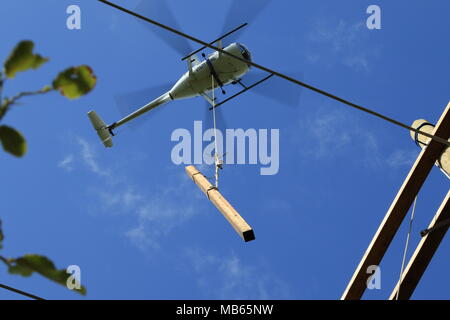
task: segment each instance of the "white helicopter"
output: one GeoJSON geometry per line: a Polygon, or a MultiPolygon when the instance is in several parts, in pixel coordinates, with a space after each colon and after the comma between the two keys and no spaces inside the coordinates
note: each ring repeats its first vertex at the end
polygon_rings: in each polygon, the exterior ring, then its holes
{"type": "MultiPolygon", "coordinates": [[[[226,33],[231,27],[244,19],[248,21],[255,19],[262,10],[272,0],[233,0],[223,28],[224,35],[210,43],[232,55],[245,60],[242,61],[216,50],[207,56],[202,53],[203,61],[196,55],[208,47],[204,46],[193,52],[188,42],[184,39],[156,28],[151,29],[158,37],[182,55],[192,52],[181,59],[187,61],[187,71],[167,92],[133,112],[128,111],[121,120],[108,125],[93,111],[88,112],[88,116],[93,126],[105,147],[109,148],[113,146],[112,137],[115,129],[153,109],[163,105],[171,101],[202,96],[207,102],[210,110],[214,109],[271,78],[273,74],[249,74],[250,66],[245,61],[252,62],[252,53],[245,45],[234,40],[235,33],[249,24],[247,22],[226,33]],[[215,98],[214,91],[219,88],[225,94],[224,86],[231,85],[241,85],[242,90],[220,102],[215,98]],[[224,48],[221,41],[229,36],[233,42],[224,48]],[[241,81],[244,75],[245,79],[254,83],[247,86],[241,81]]],[[[145,0],[135,9],[141,12],[147,12],[158,16],[158,20],[172,26],[179,27],[177,22],[169,8],[166,0],[145,0]]],[[[298,101],[298,87],[293,86],[290,95],[286,86],[286,82],[282,81],[282,96],[276,88],[277,82],[273,81],[271,87],[276,90],[268,90],[262,87],[256,88],[255,92],[274,100],[291,105],[298,101]]],[[[160,93],[151,93],[155,95],[160,93]]]]}
{"type": "MultiPolygon", "coordinates": [[[[188,70],[176,83],[170,90],[154,100],[118,121],[108,125],[99,117],[95,111],[89,111],[88,115],[97,133],[105,147],[113,147],[112,138],[114,129],[130,121],[155,108],[171,101],[201,96],[213,107],[217,107],[268,79],[273,75],[271,75],[252,85],[247,87],[242,83],[241,79],[250,69],[249,65],[228,55],[216,51],[207,56],[203,55],[205,61],[201,61],[194,52],[183,59],[188,61],[188,70]],[[223,87],[230,84],[240,84],[244,89],[218,105],[209,94],[214,90],[220,88],[225,95],[223,87]]],[[[251,62],[252,57],[251,53],[247,47],[240,43],[233,43],[222,49],[232,54],[251,62]]],[[[227,35],[212,43],[217,43],[218,47],[222,48],[221,41],[227,35]]],[[[231,32],[233,32],[247,25],[244,24],[231,32]]]]}

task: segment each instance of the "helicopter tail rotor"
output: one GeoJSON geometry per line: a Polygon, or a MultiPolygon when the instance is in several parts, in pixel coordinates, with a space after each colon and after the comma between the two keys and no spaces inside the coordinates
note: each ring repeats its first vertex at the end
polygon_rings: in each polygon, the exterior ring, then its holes
{"type": "Polygon", "coordinates": [[[105,123],[97,114],[94,110],[88,112],[88,116],[95,130],[96,130],[97,134],[105,147],[109,148],[113,146],[112,139],[112,133],[110,129],[105,123]]]}

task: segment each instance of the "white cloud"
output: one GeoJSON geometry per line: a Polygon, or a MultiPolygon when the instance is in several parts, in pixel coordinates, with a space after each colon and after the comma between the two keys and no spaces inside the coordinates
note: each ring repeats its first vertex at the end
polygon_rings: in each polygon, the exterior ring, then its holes
{"type": "Polygon", "coordinates": [[[288,285],[269,271],[264,269],[262,265],[246,265],[234,252],[227,256],[219,256],[207,253],[198,249],[186,249],[185,254],[189,264],[197,275],[197,282],[200,288],[204,290],[206,295],[212,295],[219,299],[234,299],[238,300],[253,299],[288,299],[290,296],[290,290],[288,285]]]}
{"type": "Polygon", "coordinates": [[[132,243],[142,250],[159,248],[161,240],[193,217],[203,205],[198,199],[201,195],[186,175],[179,174],[178,167],[175,172],[172,168],[168,170],[166,183],[159,183],[157,187],[153,186],[149,189],[145,186],[140,186],[127,177],[122,176],[120,172],[104,165],[100,165],[95,147],[79,136],[76,140],[79,150],[75,155],[68,156],[61,161],[58,166],[67,170],[69,164],[72,171],[76,163],[82,164],[77,169],[87,168],[88,172],[94,174],[101,181],[93,181],[92,185],[86,186],[92,196],[92,200],[96,211],[106,212],[116,214],[125,214],[134,216],[136,220],[135,225],[127,230],[124,234],[132,243]]]}
{"type": "Polygon", "coordinates": [[[71,154],[69,154],[62,160],[58,163],[58,167],[70,172],[71,170],[72,172],[73,168],[74,156],[71,154]]]}
{"type": "Polygon", "coordinates": [[[308,34],[307,38],[309,45],[306,51],[306,59],[311,63],[318,63],[330,65],[338,63],[341,63],[348,67],[366,71],[370,71],[370,65],[371,61],[379,56],[381,48],[379,44],[374,42],[369,38],[370,32],[367,28],[365,22],[356,22],[352,24],[342,20],[337,21],[323,20],[316,20],[313,24],[312,31],[308,34]]]}
{"type": "Polygon", "coordinates": [[[166,237],[179,227],[187,222],[198,213],[202,202],[199,202],[190,195],[192,191],[199,191],[195,190],[195,186],[190,184],[188,186],[185,179],[184,183],[173,186],[165,186],[164,190],[160,191],[153,195],[140,196],[138,201],[134,205],[134,213],[138,220],[135,226],[125,234],[135,245],[144,250],[148,248],[156,249],[160,248],[160,239],[166,237]]]}
{"type": "Polygon", "coordinates": [[[335,159],[344,156],[352,155],[352,159],[362,163],[368,166],[379,166],[381,161],[379,144],[376,135],[369,130],[358,123],[358,118],[343,110],[319,108],[315,112],[309,116],[303,115],[299,122],[300,131],[302,134],[298,136],[298,129],[294,131],[294,135],[295,142],[301,145],[301,153],[315,159],[335,159]]]}
{"type": "Polygon", "coordinates": [[[361,163],[366,166],[378,168],[387,166],[393,169],[397,169],[405,166],[411,166],[417,157],[419,152],[412,145],[410,149],[402,149],[391,151],[382,148],[376,133],[359,123],[358,117],[344,110],[334,109],[332,110],[319,107],[317,111],[308,116],[303,115],[299,122],[300,132],[302,132],[299,139],[298,128],[293,135],[294,142],[301,145],[301,154],[319,160],[323,160],[327,159],[331,160],[345,157],[348,161],[361,163]]]}
{"type": "Polygon", "coordinates": [[[82,158],[84,164],[87,165],[92,172],[100,176],[103,176],[108,177],[111,175],[107,170],[101,169],[95,158],[94,149],[87,141],[79,137],[77,141],[81,148],[80,154],[82,158]]]}
{"type": "Polygon", "coordinates": [[[391,167],[395,168],[405,166],[412,166],[412,165],[416,159],[420,151],[416,150],[397,150],[392,153],[386,158],[386,163],[391,167]]]}
{"type": "Polygon", "coordinates": [[[329,112],[320,109],[314,116],[314,118],[302,119],[300,123],[302,130],[305,130],[307,134],[309,134],[314,141],[315,148],[309,150],[309,152],[317,158],[321,158],[342,149],[342,147],[352,142],[353,130],[348,131],[344,126],[347,121],[346,116],[341,112],[333,111],[329,112]]]}

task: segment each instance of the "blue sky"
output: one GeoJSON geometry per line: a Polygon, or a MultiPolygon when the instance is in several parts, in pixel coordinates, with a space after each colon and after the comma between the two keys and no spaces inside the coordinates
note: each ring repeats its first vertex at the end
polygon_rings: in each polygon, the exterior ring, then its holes
{"type": "MultiPolygon", "coordinates": [[[[4,95],[11,95],[21,90],[39,88],[52,80],[56,73],[71,65],[89,64],[99,79],[93,93],[75,101],[69,101],[56,94],[28,99],[8,114],[4,122],[21,130],[29,142],[28,154],[21,160],[0,152],[2,189],[0,211],[5,237],[3,255],[15,257],[27,253],[39,253],[49,256],[60,269],[74,263],[81,267],[83,285],[87,287],[89,299],[339,299],[419,151],[405,130],[303,89],[300,104],[294,108],[248,93],[224,106],[224,115],[230,128],[280,128],[280,172],[273,176],[260,176],[257,165],[226,165],[221,178],[221,191],[255,229],[256,241],[244,243],[184,173],[184,167],[171,164],[170,153],[173,146],[170,136],[175,128],[193,129],[193,120],[202,120],[204,103],[199,99],[175,102],[152,116],[136,130],[120,129],[113,149],[105,150],[89,125],[86,113],[93,108],[109,123],[121,117],[113,99],[116,95],[177,80],[187,68],[178,55],[135,19],[95,1],[5,0],[0,4],[2,37],[0,53],[2,61],[19,40],[34,40],[37,52],[52,59],[38,71],[23,73],[5,84],[4,95]],[[66,7],[72,4],[80,5],[82,12],[82,30],[66,29],[66,7]]],[[[448,102],[449,51],[447,13],[450,9],[449,1],[300,1],[273,1],[238,39],[249,47],[256,62],[283,72],[300,73],[306,82],[409,124],[420,117],[435,122],[448,102]],[[367,30],[366,7],[377,3],[382,9],[382,30],[367,30]]],[[[221,32],[229,1],[197,1],[195,6],[186,1],[170,0],[170,5],[183,30],[206,41],[216,38],[221,32]]],[[[420,192],[409,255],[420,240],[418,233],[427,226],[448,190],[448,181],[435,167],[420,192]]],[[[443,242],[413,295],[415,299],[448,299],[450,260],[446,257],[450,244],[448,237],[443,242]]],[[[398,279],[407,228],[404,222],[381,265],[382,289],[366,291],[365,299],[386,299],[398,279]]],[[[50,299],[84,299],[78,295],[37,275],[27,278],[10,275],[0,267],[1,282],[50,299]]],[[[11,293],[0,291],[0,299],[21,298],[11,293]]],[[[140,1],[115,1],[133,9],[140,1]]]]}

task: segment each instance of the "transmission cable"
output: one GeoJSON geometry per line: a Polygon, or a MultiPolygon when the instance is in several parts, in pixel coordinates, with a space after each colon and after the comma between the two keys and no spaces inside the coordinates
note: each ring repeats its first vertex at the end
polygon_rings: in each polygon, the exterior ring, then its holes
{"type": "Polygon", "coordinates": [[[311,90],[354,108],[377,117],[408,130],[416,132],[450,147],[450,142],[447,140],[437,136],[429,134],[407,125],[401,122],[359,105],[351,102],[327,92],[286,75],[250,61],[234,55],[221,48],[215,46],[168,26],[146,17],[106,0],[97,0],[103,3],[135,17],[155,25],[159,27],[195,42],[211,49],[232,57],[256,68],[275,75],[286,80],[311,90]]]}

